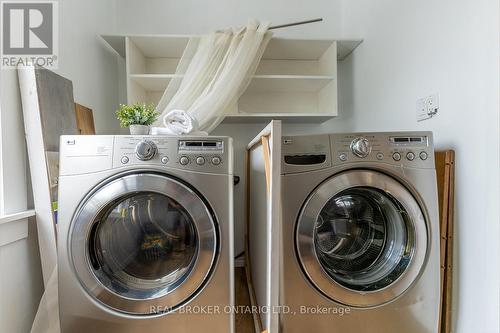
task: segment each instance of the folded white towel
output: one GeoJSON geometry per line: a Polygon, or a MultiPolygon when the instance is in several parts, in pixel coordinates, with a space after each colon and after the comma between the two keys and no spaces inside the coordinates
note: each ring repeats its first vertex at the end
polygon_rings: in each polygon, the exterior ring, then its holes
{"type": "Polygon", "coordinates": [[[197,120],[189,115],[189,114],[182,110],[174,109],[166,114],[163,118],[163,123],[164,127],[151,127],[151,134],[154,135],[207,135],[207,133],[205,132],[198,131],[198,125],[197,120]]]}
{"type": "Polygon", "coordinates": [[[163,118],[163,123],[164,127],[171,130],[172,134],[177,135],[188,134],[194,131],[194,132],[198,130],[197,121],[186,112],[183,110],[174,109],[167,113],[163,118]]]}

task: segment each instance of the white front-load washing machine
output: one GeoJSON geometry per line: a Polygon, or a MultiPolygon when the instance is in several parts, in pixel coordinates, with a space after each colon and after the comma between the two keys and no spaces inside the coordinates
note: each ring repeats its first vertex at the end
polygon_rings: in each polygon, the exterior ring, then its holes
{"type": "Polygon", "coordinates": [[[61,330],[65,333],[84,332],[234,332],[232,309],[234,304],[233,267],[233,159],[232,139],[225,137],[106,136],[61,136],[58,228],[58,269],[61,330]]]}
{"type": "Polygon", "coordinates": [[[432,132],[364,133],[282,137],[282,236],[280,288],[280,303],[288,309],[280,315],[281,332],[354,333],[372,332],[387,333],[438,333],[440,285],[438,204],[432,132]]]}

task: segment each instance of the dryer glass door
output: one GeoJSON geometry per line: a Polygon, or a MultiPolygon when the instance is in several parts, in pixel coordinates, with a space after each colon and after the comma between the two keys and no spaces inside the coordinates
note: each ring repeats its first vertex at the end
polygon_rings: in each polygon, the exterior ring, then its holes
{"type": "Polygon", "coordinates": [[[105,212],[99,224],[95,224],[90,240],[91,247],[89,252],[92,265],[96,268],[96,274],[107,287],[115,292],[138,298],[148,298],[173,290],[183,282],[192,268],[197,252],[197,234],[195,225],[187,210],[174,199],[159,193],[142,192],[125,197],[117,203],[110,205],[109,211],[105,212]]]}
{"type": "Polygon", "coordinates": [[[315,285],[325,294],[336,301],[347,305],[365,307],[383,304],[401,295],[416,279],[425,258],[427,237],[427,230],[420,207],[407,189],[400,183],[384,174],[372,171],[357,170],[343,173],[335,176],[323,183],[310,197],[305,205],[298,223],[297,236],[297,250],[304,270],[315,285]]]}
{"type": "Polygon", "coordinates": [[[72,232],[72,258],[75,269],[83,285],[92,296],[105,305],[122,312],[141,314],[167,312],[176,308],[192,298],[203,285],[207,279],[216,259],[218,230],[208,207],[199,195],[187,185],[175,179],[156,174],[129,174],[101,186],[85,200],[73,223],[72,232]]]}

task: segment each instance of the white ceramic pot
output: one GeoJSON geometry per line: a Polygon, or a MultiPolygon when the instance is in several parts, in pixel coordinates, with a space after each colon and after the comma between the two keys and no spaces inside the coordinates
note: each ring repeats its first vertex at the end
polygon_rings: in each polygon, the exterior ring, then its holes
{"type": "Polygon", "coordinates": [[[133,135],[148,135],[150,130],[149,126],[145,125],[131,125],[129,126],[130,134],[133,135]]]}

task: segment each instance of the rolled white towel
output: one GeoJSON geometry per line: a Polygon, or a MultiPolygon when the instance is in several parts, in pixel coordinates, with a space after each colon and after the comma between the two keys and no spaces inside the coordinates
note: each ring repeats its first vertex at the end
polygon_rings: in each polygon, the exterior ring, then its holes
{"type": "Polygon", "coordinates": [[[174,109],[166,114],[163,118],[163,123],[164,127],[151,127],[151,135],[188,135],[186,134],[195,135],[207,135],[207,133],[205,132],[198,131],[198,123],[196,119],[192,117],[186,112],[182,110],[174,109]]]}
{"type": "Polygon", "coordinates": [[[184,110],[174,109],[166,114],[163,118],[164,127],[171,130],[172,134],[177,135],[188,134],[192,132],[196,132],[198,130],[197,121],[186,112],[184,110]]]}

